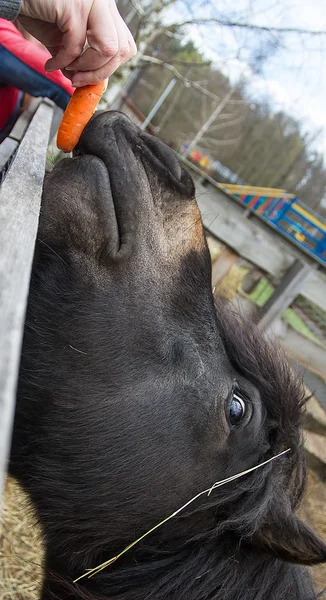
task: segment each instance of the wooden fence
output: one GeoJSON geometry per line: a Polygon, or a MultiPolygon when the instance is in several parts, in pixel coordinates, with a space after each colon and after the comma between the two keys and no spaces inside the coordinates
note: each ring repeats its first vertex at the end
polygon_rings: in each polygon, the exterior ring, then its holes
{"type": "Polygon", "coordinates": [[[0,190],[0,507],[10,448],[18,373],[28,292],[38,223],[47,151],[54,111],[53,102],[46,100],[37,101],[20,117],[10,135],[0,146],[0,169],[4,173],[0,190]]]}

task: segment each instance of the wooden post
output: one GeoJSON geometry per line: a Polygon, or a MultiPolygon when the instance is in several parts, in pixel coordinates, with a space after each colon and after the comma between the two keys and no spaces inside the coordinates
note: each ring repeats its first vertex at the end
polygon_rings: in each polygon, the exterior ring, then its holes
{"type": "Polygon", "coordinates": [[[25,316],[35,242],[37,231],[45,167],[46,152],[53,113],[52,104],[44,100],[38,107],[23,138],[13,162],[1,187],[0,194],[0,508],[4,483],[7,470],[7,462],[10,450],[16,391],[25,316]]]}
{"type": "Polygon", "coordinates": [[[304,284],[313,271],[310,265],[304,263],[299,260],[295,260],[283,277],[280,283],[262,309],[260,315],[259,326],[264,329],[267,329],[275,319],[281,316],[284,311],[294,300],[303,288],[304,284]]]}
{"type": "Polygon", "coordinates": [[[229,248],[225,247],[214,262],[212,266],[212,284],[213,290],[217,286],[226,275],[230,269],[235,263],[238,257],[238,255],[229,248]]]}

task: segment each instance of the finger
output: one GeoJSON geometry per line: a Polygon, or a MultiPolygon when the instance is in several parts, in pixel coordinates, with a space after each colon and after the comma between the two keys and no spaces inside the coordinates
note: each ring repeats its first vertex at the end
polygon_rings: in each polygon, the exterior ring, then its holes
{"type": "MultiPolygon", "coordinates": [[[[137,48],[136,43],[132,35],[130,30],[122,18],[119,12],[116,4],[114,3],[111,9],[118,34],[119,38],[119,46],[126,49],[126,60],[128,60],[134,56],[137,52],[137,48]],[[124,45],[122,42],[124,39],[124,45]]],[[[127,61],[123,60],[124,53],[120,51],[120,55],[122,60],[122,64],[127,61]]]]}
{"type": "Polygon", "coordinates": [[[119,44],[120,66],[126,62],[131,58],[136,55],[137,51],[136,44],[132,35],[129,29],[120,14],[115,3],[114,3],[111,8],[116,27],[118,34],[119,44]]]}
{"type": "Polygon", "coordinates": [[[69,65],[82,53],[86,39],[86,21],[84,28],[80,22],[70,22],[66,30],[62,34],[61,46],[56,55],[46,63],[46,69],[48,72],[60,69],[62,70],[69,65]]]}
{"type": "MultiPolygon", "coordinates": [[[[111,26],[106,32],[106,36],[100,44],[98,36],[101,30],[96,29],[97,24],[97,14],[95,8],[92,15],[96,36],[89,27],[87,37],[88,49],[68,67],[69,70],[84,71],[90,70],[95,71],[102,67],[115,57],[120,56],[120,66],[126,62],[136,54],[137,48],[131,33],[121,17],[114,3],[112,3],[109,12],[109,17],[111,21],[111,26]],[[108,38],[108,32],[110,32],[110,36],[108,38]]],[[[108,76],[113,73],[107,70],[108,76]]]]}
{"type": "MultiPolygon", "coordinates": [[[[116,55],[108,60],[104,65],[97,69],[92,68],[87,73],[83,73],[83,68],[82,58],[73,63],[74,67],[78,67],[78,72],[74,72],[71,78],[73,85],[79,86],[94,83],[101,81],[101,78],[108,78],[114,73],[117,68],[126,62],[136,54],[137,50],[136,45],[131,34],[118,13],[120,21],[116,23],[120,44],[119,49],[116,55]]],[[[70,64],[69,69],[73,66],[70,64]]],[[[92,49],[88,49],[87,52],[92,49]]],[[[94,64],[93,60],[92,67],[94,64]]]]}
{"type": "Polygon", "coordinates": [[[86,71],[90,70],[94,71],[102,67],[119,52],[119,39],[120,33],[117,29],[116,23],[112,13],[110,5],[106,4],[105,10],[100,11],[102,2],[94,2],[94,3],[89,15],[87,31],[87,43],[88,47],[82,55],[69,65],[69,69],[73,69],[79,71],[86,71]]]}
{"type": "Polygon", "coordinates": [[[75,74],[75,72],[74,71],[70,71],[66,69],[63,69],[62,71],[63,75],[67,78],[72,82],[72,79],[75,74]]]}
{"type": "Polygon", "coordinates": [[[128,61],[129,60],[137,54],[137,47],[135,42],[133,38],[130,33],[130,39],[128,36],[127,40],[128,50],[126,54],[124,55],[120,53],[121,63],[121,65],[128,61]]]}
{"type": "Polygon", "coordinates": [[[111,76],[116,70],[120,66],[136,54],[137,49],[133,39],[128,41],[128,51],[125,53],[120,53],[110,60],[101,68],[94,71],[82,71],[74,72],[65,70],[65,74],[71,81],[74,86],[79,87],[85,85],[98,83],[111,76]]]}
{"type": "Polygon", "coordinates": [[[72,85],[76,87],[80,87],[86,85],[99,83],[104,80],[110,77],[120,65],[120,57],[114,57],[105,65],[99,69],[95,71],[80,71],[72,75],[71,79],[72,85]]]}
{"type": "Polygon", "coordinates": [[[137,50],[136,45],[131,35],[129,36],[124,33],[120,35],[118,48],[116,51],[116,46],[111,46],[112,52],[107,52],[107,56],[99,56],[98,52],[91,47],[88,47],[80,57],[67,67],[67,71],[88,71],[90,70],[95,71],[107,64],[114,57],[119,58],[121,66],[136,54],[137,50]]]}
{"type": "Polygon", "coordinates": [[[111,59],[116,56],[119,50],[118,42],[111,44],[111,47],[107,46],[105,53],[99,51],[89,46],[85,51],[85,52],[70,64],[68,65],[67,70],[70,71],[81,71],[85,72],[90,70],[94,71],[102,67],[111,59]]]}
{"type": "Polygon", "coordinates": [[[135,41],[132,35],[128,29],[128,43],[131,55],[131,58],[135,56],[137,53],[137,46],[135,41]]]}

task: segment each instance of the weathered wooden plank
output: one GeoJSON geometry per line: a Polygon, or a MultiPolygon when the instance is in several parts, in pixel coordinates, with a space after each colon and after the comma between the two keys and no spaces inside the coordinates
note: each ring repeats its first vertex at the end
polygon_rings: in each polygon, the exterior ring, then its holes
{"type": "MultiPolygon", "coordinates": [[[[230,213],[240,213],[245,221],[252,220],[258,227],[262,235],[274,239],[274,245],[278,250],[283,249],[286,254],[296,259],[302,259],[307,262],[313,264],[318,263],[323,264],[321,260],[316,256],[311,255],[301,246],[296,245],[295,242],[285,237],[276,229],[265,221],[251,210],[247,208],[235,199],[225,190],[213,178],[206,174],[199,168],[181,156],[179,156],[191,173],[195,180],[196,187],[196,191],[198,195],[197,201],[200,203],[198,199],[205,191],[215,199],[217,205],[226,200],[230,209],[230,213]]],[[[265,255],[264,261],[267,259],[265,255]]]]}
{"type": "Polygon", "coordinates": [[[22,138],[30,123],[33,117],[33,116],[41,102],[41,98],[35,98],[30,104],[24,111],[17,120],[9,135],[9,138],[13,139],[19,142],[22,138]]]}
{"type": "Polygon", "coordinates": [[[25,314],[33,255],[38,222],[45,165],[46,152],[51,124],[53,110],[51,105],[45,101],[39,106],[19,147],[14,161],[2,185],[0,193],[0,502],[10,446],[17,380],[25,314]]]}
{"type": "Polygon", "coordinates": [[[196,193],[198,205],[203,219],[204,225],[209,232],[241,256],[261,269],[278,277],[288,269],[294,259],[278,241],[270,234],[266,234],[260,227],[244,217],[242,207],[232,202],[224,193],[217,190],[208,190],[196,182],[196,193]]]}
{"type": "Polygon", "coordinates": [[[326,275],[325,271],[318,270],[313,272],[311,276],[304,284],[301,294],[310,301],[318,306],[324,310],[326,310],[326,275]]]}
{"type": "Polygon", "coordinates": [[[63,116],[63,110],[61,109],[57,106],[53,104],[53,116],[51,128],[50,133],[50,141],[53,139],[56,134],[63,116]]]}
{"type": "Polygon", "coordinates": [[[298,260],[296,260],[284,276],[278,286],[273,293],[260,312],[259,326],[265,329],[269,327],[274,320],[282,315],[284,311],[295,299],[302,291],[304,284],[312,274],[312,270],[311,266],[298,260]]]}
{"type": "Polygon", "coordinates": [[[8,138],[7,138],[1,143],[0,148],[0,171],[5,166],[7,162],[14,152],[18,145],[18,142],[12,139],[8,138]]]}
{"type": "MultiPolygon", "coordinates": [[[[273,235],[273,231],[268,231],[266,225],[244,218],[242,207],[230,202],[227,196],[218,190],[208,190],[196,181],[196,190],[197,200],[206,229],[215,237],[231,248],[241,256],[264,271],[278,278],[282,277],[299,257],[299,252],[288,244],[278,235],[273,235]]],[[[312,272],[311,277],[303,283],[300,294],[326,311],[326,276],[324,271],[315,269],[315,262],[301,253],[302,260],[311,266],[312,272]]]]}

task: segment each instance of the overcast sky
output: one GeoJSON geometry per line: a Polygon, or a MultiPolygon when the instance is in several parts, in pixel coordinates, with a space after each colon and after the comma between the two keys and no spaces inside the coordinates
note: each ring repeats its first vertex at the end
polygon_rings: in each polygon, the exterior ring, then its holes
{"type": "MultiPolygon", "coordinates": [[[[258,34],[248,34],[245,30],[224,28],[217,25],[210,26],[191,26],[187,31],[199,50],[211,59],[234,81],[241,77],[245,77],[253,98],[269,97],[274,110],[283,109],[303,122],[304,129],[310,132],[323,129],[314,145],[324,155],[326,163],[326,36],[299,36],[292,34],[283,35],[280,47],[274,48],[274,37],[270,38],[262,44],[262,40],[258,34]],[[253,56],[265,51],[270,52],[274,50],[272,56],[264,62],[257,74],[257,61],[253,61],[253,56]]],[[[242,19],[255,24],[279,27],[295,27],[313,30],[326,30],[326,0],[237,0],[236,4],[229,0],[189,1],[181,0],[173,8],[168,18],[169,22],[178,21],[200,15],[205,18],[218,14],[236,20],[242,19]]]]}

